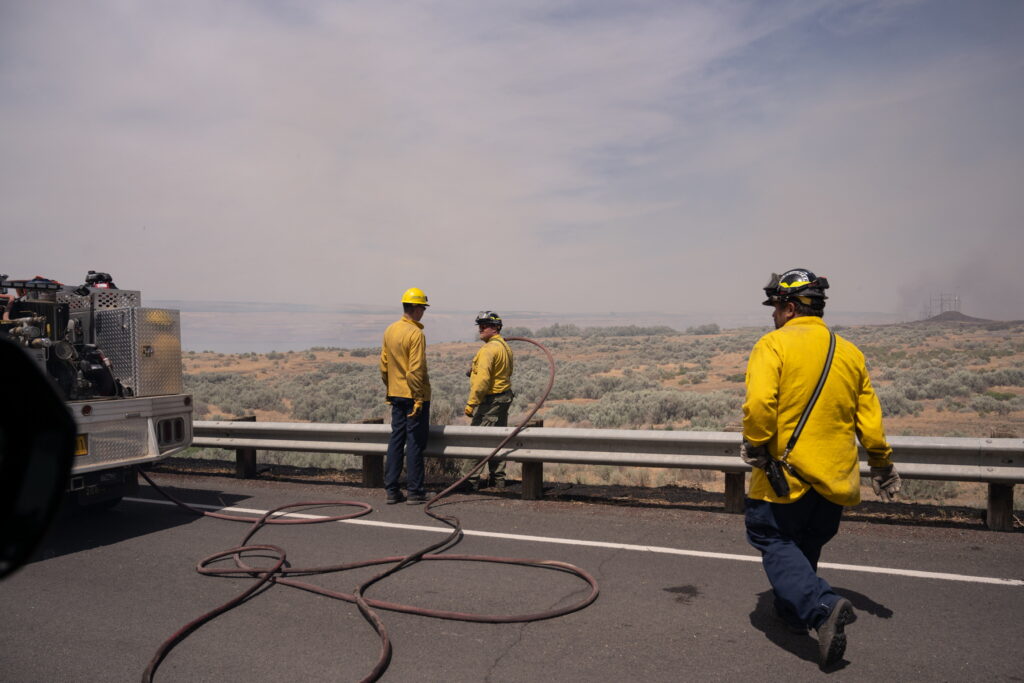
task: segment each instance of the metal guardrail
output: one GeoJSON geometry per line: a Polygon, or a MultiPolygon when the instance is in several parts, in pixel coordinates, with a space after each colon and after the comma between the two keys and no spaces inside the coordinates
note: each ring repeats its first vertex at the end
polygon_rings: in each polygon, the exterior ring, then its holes
{"type": "MultiPolygon", "coordinates": [[[[521,431],[501,455],[505,460],[523,463],[523,497],[540,498],[543,463],[682,468],[723,471],[726,476],[726,509],[736,511],[742,510],[744,475],[750,468],[738,458],[740,435],[732,432],[707,432],[545,428],[530,427],[521,431]]],[[[1024,439],[902,436],[890,438],[898,470],[903,478],[977,482],[989,483],[988,524],[995,529],[1012,527],[1013,485],[1024,482],[1024,439]]],[[[391,432],[388,424],[339,424],[207,421],[194,422],[194,446],[201,447],[342,453],[364,456],[364,483],[369,486],[381,486],[383,459],[391,432]]],[[[478,459],[486,457],[513,428],[509,427],[431,426],[427,457],[478,459]]],[[[867,455],[861,450],[861,474],[868,475],[867,455]]]]}

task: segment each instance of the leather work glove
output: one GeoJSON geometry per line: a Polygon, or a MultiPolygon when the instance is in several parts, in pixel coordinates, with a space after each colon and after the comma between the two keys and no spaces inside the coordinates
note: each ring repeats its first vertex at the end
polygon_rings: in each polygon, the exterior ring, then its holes
{"type": "Polygon", "coordinates": [[[901,478],[895,470],[893,466],[890,465],[886,467],[870,467],[870,473],[873,491],[882,501],[887,502],[896,500],[897,496],[901,489],[901,478]]]}
{"type": "Polygon", "coordinates": [[[468,417],[472,418],[474,415],[474,406],[467,404],[464,409],[464,414],[468,417]]]}
{"type": "Polygon", "coordinates": [[[758,446],[754,446],[745,440],[743,440],[740,449],[740,457],[744,462],[753,467],[764,469],[768,463],[770,456],[767,449],[764,445],[758,446]]]}
{"type": "Polygon", "coordinates": [[[411,412],[407,414],[407,417],[415,417],[421,413],[423,405],[423,400],[415,400],[411,412]]]}

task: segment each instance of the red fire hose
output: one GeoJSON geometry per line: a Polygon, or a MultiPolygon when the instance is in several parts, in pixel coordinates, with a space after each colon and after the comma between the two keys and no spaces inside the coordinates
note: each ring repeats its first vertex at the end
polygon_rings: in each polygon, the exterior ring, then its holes
{"type": "Polygon", "coordinates": [[[138,470],[145,480],[167,499],[194,513],[215,518],[251,523],[251,527],[239,546],[208,556],[196,565],[200,574],[255,579],[253,583],[238,596],[183,626],[159,647],[143,674],[143,683],[152,681],[158,667],[173,648],[201,626],[252,597],[270,584],[284,585],[356,604],[362,615],[379,635],[381,647],[376,664],[362,681],[376,681],[384,674],[391,660],[392,646],[385,626],[375,608],[444,619],[484,623],[521,623],[553,618],[583,609],[596,599],[599,591],[596,580],[584,570],[565,562],[476,555],[442,554],[462,541],[463,533],[460,520],[431,510],[435,505],[478,472],[520,432],[545,402],[552,388],[555,374],[554,360],[547,348],[532,339],[511,336],[507,341],[521,341],[535,345],[545,353],[549,364],[549,380],[541,398],[532,409],[486,458],[482,460],[465,475],[431,498],[425,505],[424,513],[452,528],[452,533],[443,540],[408,555],[386,557],[320,567],[287,567],[285,550],[275,545],[247,544],[262,527],[269,524],[301,524],[331,522],[363,516],[372,511],[370,504],[354,501],[314,501],[288,504],[269,511],[257,519],[199,510],[173,497],[154,483],[147,473],[138,470]],[[420,561],[488,562],[561,571],[575,575],[591,586],[588,595],[578,602],[558,609],[518,615],[492,615],[436,610],[367,598],[365,593],[374,584],[420,561]],[[352,594],[337,592],[291,577],[321,575],[374,565],[392,565],[388,569],[359,585],[352,594]],[[322,506],[358,508],[351,513],[314,519],[291,519],[280,516],[290,509],[322,506]],[[275,557],[271,566],[252,567],[242,558],[246,556],[275,557]],[[235,566],[226,568],[210,566],[229,557],[233,558],[235,566]]]}

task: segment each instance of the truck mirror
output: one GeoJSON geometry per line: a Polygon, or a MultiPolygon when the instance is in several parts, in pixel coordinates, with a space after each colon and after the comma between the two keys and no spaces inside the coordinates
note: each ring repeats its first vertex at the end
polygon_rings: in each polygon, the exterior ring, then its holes
{"type": "Polygon", "coordinates": [[[48,530],[64,496],[72,464],[76,434],[75,423],[52,382],[33,359],[16,344],[0,335],[0,386],[4,389],[5,399],[0,409],[0,578],[6,577],[24,564],[36,549],[48,530]]]}

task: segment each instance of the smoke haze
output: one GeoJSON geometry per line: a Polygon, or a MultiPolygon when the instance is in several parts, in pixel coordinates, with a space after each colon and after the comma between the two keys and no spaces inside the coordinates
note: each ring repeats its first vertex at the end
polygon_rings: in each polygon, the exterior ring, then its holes
{"type": "Polygon", "coordinates": [[[988,1],[595,2],[576,0],[410,2],[135,2],[41,0],[29,3],[0,0],[0,228],[5,246],[0,271],[19,278],[42,274],[77,284],[89,268],[113,273],[118,284],[157,299],[364,305],[393,310],[406,287],[422,287],[439,315],[486,309],[604,315],[610,312],[647,312],[709,322],[765,318],[760,291],[772,271],[804,266],[831,278],[829,312],[876,312],[880,319],[914,319],[938,293],[955,293],[969,316],[1024,319],[1019,257],[1024,251],[1024,134],[1024,3],[988,1]]]}

